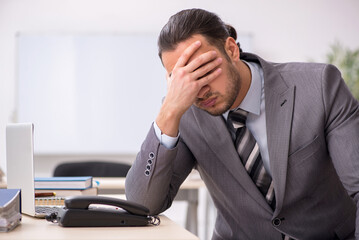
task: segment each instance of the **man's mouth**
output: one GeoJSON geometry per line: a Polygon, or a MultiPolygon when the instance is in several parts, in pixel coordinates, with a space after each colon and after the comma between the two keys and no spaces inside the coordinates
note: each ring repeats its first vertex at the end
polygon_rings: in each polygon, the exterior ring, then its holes
{"type": "Polygon", "coordinates": [[[204,100],[200,102],[200,106],[206,108],[213,107],[215,104],[217,100],[217,97],[213,97],[211,98],[210,98],[206,100],[204,100]]]}

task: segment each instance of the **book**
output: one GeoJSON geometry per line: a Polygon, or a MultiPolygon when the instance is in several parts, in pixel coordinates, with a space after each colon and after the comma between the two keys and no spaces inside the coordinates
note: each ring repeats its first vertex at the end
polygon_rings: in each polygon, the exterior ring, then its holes
{"type": "Polygon", "coordinates": [[[35,189],[54,189],[52,190],[61,189],[84,189],[91,188],[92,186],[92,176],[84,176],[82,177],[36,177],[35,180],[35,189]]]}
{"type": "Polygon", "coordinates": [[[6,232],[10,231],[16,227],[21,221],[21,193],[20,189],[0,189],[0,232],[6,232]]]}
{"type": "Polygon", "coordinates": [[[35,205],[36,207],[43,206],[64,206],[65,197],[58,197],[52,196],[54,197],[43,197],[35,198],[35,205]]]}
{"type": "Polygon", "coordinates": [[[39,189],[35,190],[35,194],[37,193],[41,193],[54,192],[54,196],[59,197],[77,196],[82,195],[87,195],[96,196],[98,192],[98,191],[97,187],[90,187],[92,188],[82,189],[57,189],[52,190],[46,189],[48,190],[42,189],[43,190],[39,189]]]}

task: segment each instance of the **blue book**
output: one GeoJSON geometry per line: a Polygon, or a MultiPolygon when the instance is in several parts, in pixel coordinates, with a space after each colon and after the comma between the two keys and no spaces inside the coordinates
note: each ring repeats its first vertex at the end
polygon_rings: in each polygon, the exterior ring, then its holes
{"type": "Polygon", "coordinates": [[[36,177],[35,180],[35,189],[39,190],[42,189],[81,189],[79,190],[90,188],[92,187],[92,176],[84,176],[82,177],[36,177]]]}

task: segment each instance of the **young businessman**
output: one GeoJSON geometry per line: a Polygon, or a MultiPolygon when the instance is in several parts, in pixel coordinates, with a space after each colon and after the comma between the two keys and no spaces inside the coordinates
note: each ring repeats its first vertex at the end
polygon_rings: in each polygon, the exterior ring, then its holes
{"type": "Polygon", "coordinates": [[[359,217],[356,221],[359,192],[359,104],[352,96],[344,83],[338,70],[332,65],[309,63],[285,63],[281,64],[268,62],[253,54],[242,52],[236,41],[236,31],[223,23],[215,14],[199,9],[183,10],[172,16],[162,30],[158,41],[160,58],[167,72],[168,91],[158,115],[145,140],[135,162],[129,172],[126,181],[126,194],[128,199],[146,205],[153,215],[162,212],[170,206],[181,184],[193,168],[197,168],[211,195],[218,211],[213,239],[355,239],[359,239],[359,217]]]}

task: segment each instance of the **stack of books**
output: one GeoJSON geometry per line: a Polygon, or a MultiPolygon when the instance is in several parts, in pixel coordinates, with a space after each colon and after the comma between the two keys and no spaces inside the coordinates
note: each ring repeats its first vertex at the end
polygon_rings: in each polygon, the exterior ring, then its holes
{"type": "Polygon", "coordinates": [[[18,189],[0,189],[0,232],[7,232],[12,230],[13,229],[20,223],[22,215],[21,214],[21,191],[18,189]]]}
{"type": "Polygon", "coordinates": [[[84,177],[55,177],[39,178],[35,178],[35,196],[42,197],[53,196],[62,197],[82,195],[97,195],[97,187],[93,187],[93,180],[91,176],[84,177]]]}

